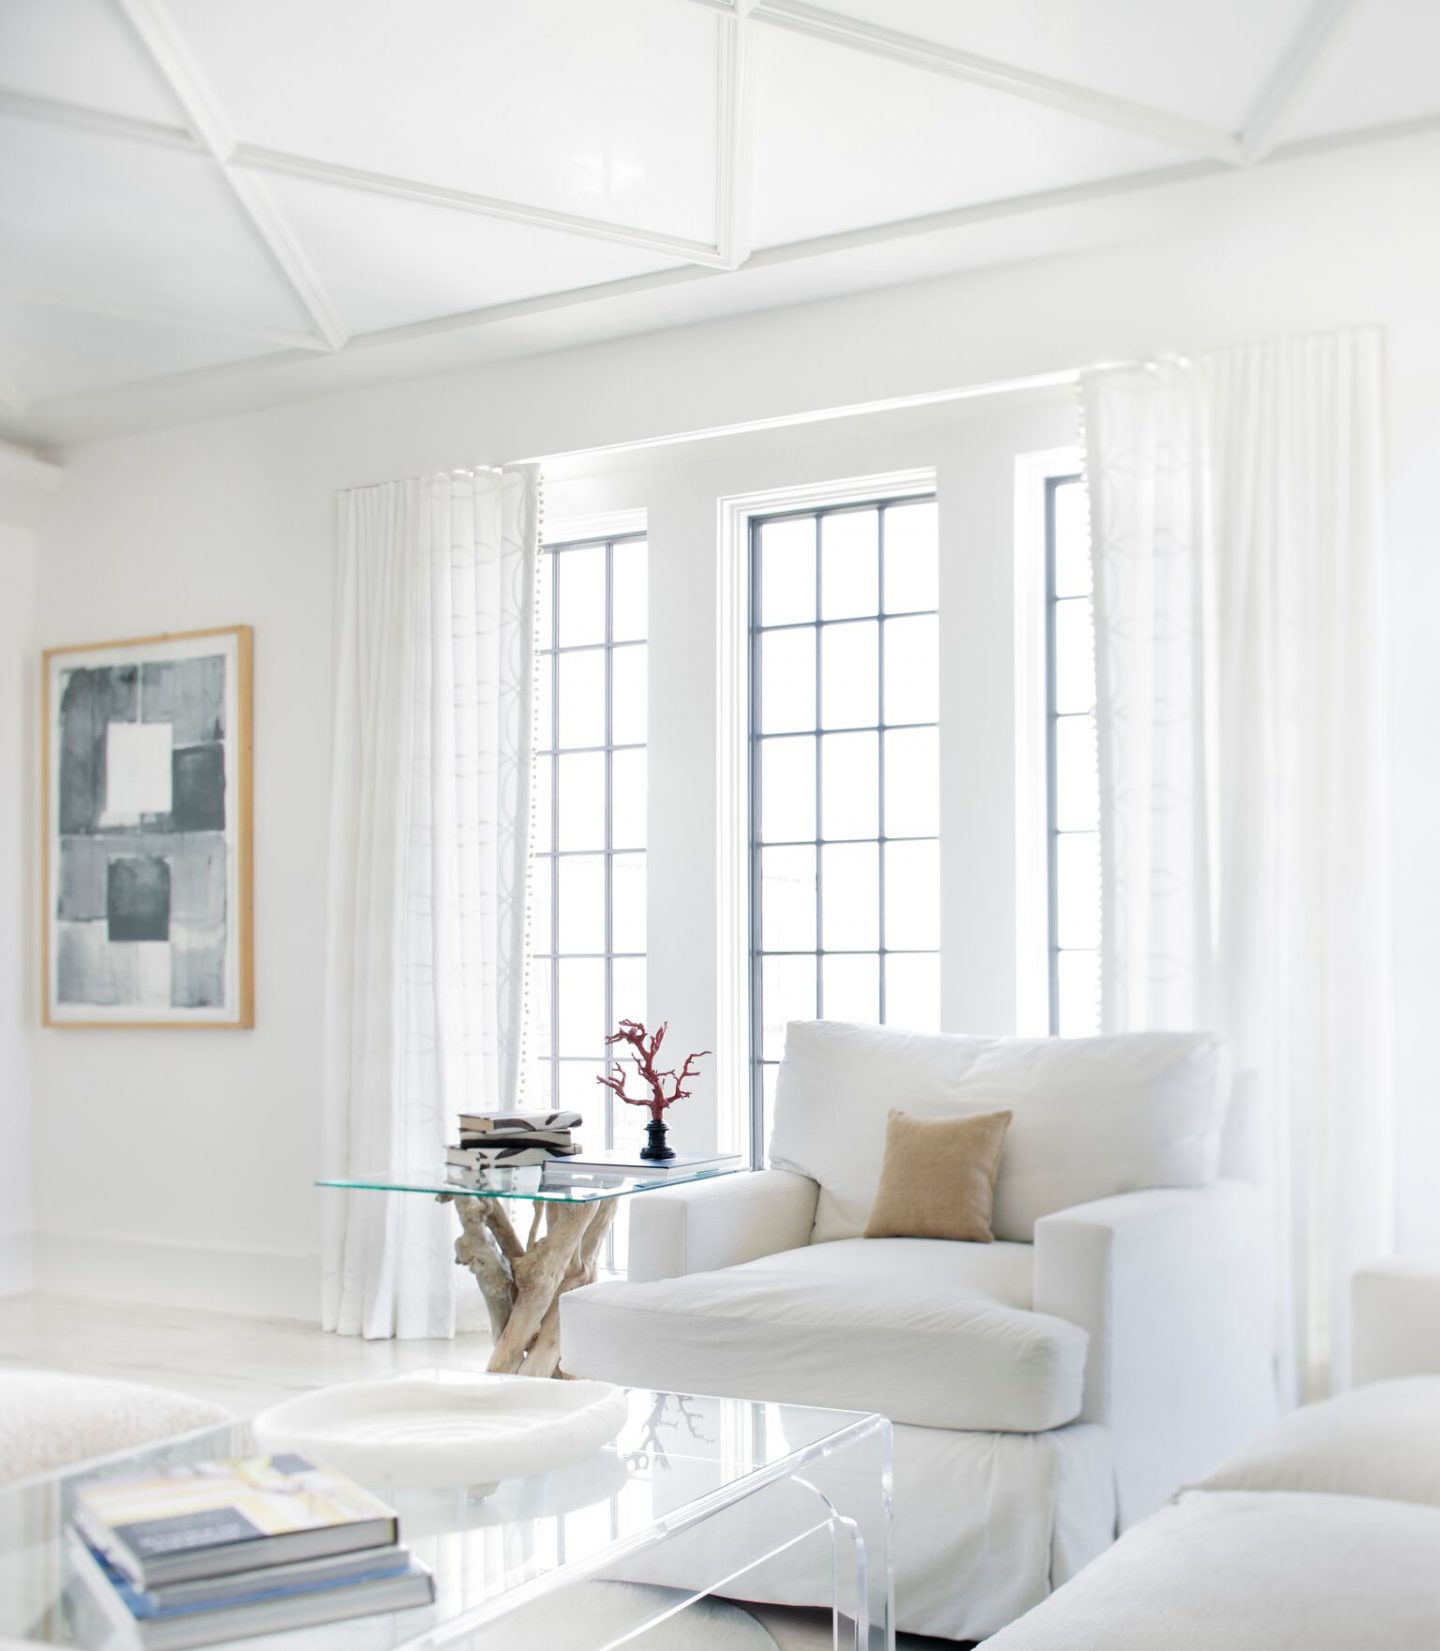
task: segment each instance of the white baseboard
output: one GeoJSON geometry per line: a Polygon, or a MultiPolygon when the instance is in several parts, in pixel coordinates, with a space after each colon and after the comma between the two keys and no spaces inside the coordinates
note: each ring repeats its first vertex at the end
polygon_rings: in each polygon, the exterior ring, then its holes
{"type": "Polygon", "coordinates": [[[145,1243],[109,1237],[41,1234],[33,1238],[33,1288],[50,1293],[318,1322],[320,1307],[320,1266],[318,1257],[145,1243]]]}
{"type": "Polygon", "coordinates": [[[31,1233],[0,1233],[0,1297],[26,1293],[34,1289],[34,1239],[31,1233]]]}

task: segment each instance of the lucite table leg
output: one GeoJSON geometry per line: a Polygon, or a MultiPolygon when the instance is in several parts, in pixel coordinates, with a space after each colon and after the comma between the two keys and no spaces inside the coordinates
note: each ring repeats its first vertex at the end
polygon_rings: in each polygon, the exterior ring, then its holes
{"type": "Polygon", "coordinates": [[[496,1344],[487,1367],[490,1371],[550,1377],[559,1374],[559,1298],[569,1290],[593,1281],[604,1238],[614,1221],[616,1202],[612,1198],[585,1204],[537,1203],[527,1240],[521,1243],[502,1199],[441,1196],[441,1200],[455,1203],[463,1231],[456,1241],[456,1260],[473,1274],[485,1300],[496,1344]]]}

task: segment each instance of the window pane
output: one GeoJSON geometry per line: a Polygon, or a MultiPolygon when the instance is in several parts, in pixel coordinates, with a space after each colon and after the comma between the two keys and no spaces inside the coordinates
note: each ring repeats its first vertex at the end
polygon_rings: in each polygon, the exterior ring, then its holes
{"type": "Polygon", "coordinates": [[[1100,1032],[1100,984],[1099,953],[1092,951],[1060,952],[1057,960],[1058,975],[1059,1022],[1057,1030],[1059,1036],[1087,1036],[1100,1032]]]}
{"type": "Polygon", "coordinates": [[[549,855],[537,855],[534,862],[532,885],[530,922],[532,946],[534,953],[550,952],[552,936],[552,868],[554,863],[549,855]]]}
{"type": "Polygon", "coordinates": [[[874,1023],[879,1020],[879,990],[880,960],[877,954],[852,956],[826,956],[822,961],[823,1015],[825,1019],[874,1023]]]}
{"type": "Polygon", "coordinates": [[[765,1058],[779,1060],[783,1054],[787,1022],[793,1020],[808,1020],[816,1018],[816,960],[811,956],[766,956],[762,960],[762,1052],[765,1058]]]}
{"type": "Polygon", "coordinates": [[[642,853],[623,853],[612,856],[612,948],[614,952],[643,954],[647,948],[647,887],[646,856],[642,853]]]}
{"type": "Polygon", "coordinates": [[[762,1067],[763,1133],[763,1146],[768,1156],[768,1143],[775,1110],[775,1095],[778,1076],[778,1066],[768,1063],[762,1067]]]}
{"type": "Polygon", "coordinates": [[[1098,832],[1059,836],[1056,845],[1058,894],[1057,905],[1057,941],[1061,948],[1091,948],[1100,945],[1100,869],[1098,832]]]}
{"type": "Polygon", "coordinates": [[[547,654],[537,659],[534,678],[536,703],[535,710],[536,717],[535,726],[538,752],[553,749],[555,734],[553,715],[553,697],[552,688],[554,668],[554,656],[547,654]]]}
{"type": "Polygon", "coordinates": [[[612,992],[613,1016],[616,1023],[621,1019],[630,1019],[644,1023],[647,1019],[647,966],[644,958],[617,958],[612,965],[612,992]]]}
{"type": "Polygon", "coordinates": [[[878,626],[873,620],[825,626],[822,630],[821,658],[822,726],[829,728],[874,726],[878,721],[878,626]]]}
{"type": "Polygon", "coordinates": [[[643,540],[616,542],[612,548],[612,637],[614,641],[644,640],[647,635],[647,542],[643,540]]]}
{"type": "Polygon", "coordinates": [[[765,523],[760,529],[759,574],[760,596],[760,623],[766,625],[810,621],[815,618],[815,522],[812,516],[765,523]]]}
{"type": "Polygon", "coordinates": [[[933,953],[902,954],[888,954],[885,960],[886,999],[885,1016],[888,1025],[914,1030],[934,1032],[940,1030],[939,989],[939,957],[933,953]]]}
{"type": "Polygon", "coordinates": [[[603,953],[605,949],[605,908],[604,857],[600,855],[561,856],[558,862],[559,888],[559,950],[564,953],[603,953]]]}
{"type": "Polygon", "coordinates": [[[1092,610],[1089,599],[1072,599],[1054,604],[1055,637],[1054,676],[1055,709],[1057,713],[1089,711],[1095,703],[1095,682],[1092,610]]]}
{"type": "Polygon", "coordinates": [[[534,789],[534,852],[543,853],[552,848],[552,807],[553,767],[551,758],[543,757],[536,762],[533,773],[534,789]]]}
{"type": "MultiPolygon", "coordinates": [[[[551,979],[553,963],[547,958],[535,958],[531,965],[530,999],[532,1020],[532,1029],[536,1051],[547,1056],[553,1047],[551,1020],[551,979]]],[[[539,1064],[548,1065],[543,1059],[539,1064]]]]}
{"type": "Polygon", "coordinates": [[[887,612],[938,608],[938,534],[937,507],[934,501],[888,508],[884,518],[884,604],[887,612]]]}
{"type": "Polygon", "coordinates": [[[558,1108],[581,1111],[585,1116],[596,1120],[595,1126],[586,1128],[586,1144],[592,1151],[605,1140],[602,1120],[608,1096],[595,1081],[604,1071],[603,1063],[586,1061],[561,1061],[557,1067],[557,1083],[553,1104],[558,1108]]]}
{"type": "Polygon", "coordinates": [[[938,731],[934,728],[899,730],[885,734],[885,827],[887,836],[934,836],[939,829],[938,731]]]}
{"type": "Polygon", "coordinates": [[[937,621],[934,615],[885,621],[884,716],[887,723],[934,722],[938,716],[937,621]]]}
{"type": "Polygon", "coordinates": [[[1092,588],[1092,571],[1089,537],[1088,493],[1083,483],[1078,480],[1056,486],[1054,496],[1055,526],[1054,566],[1055,596],[1089,595],[1092,588]]]}
{"type": "Polygon", "coordinates": [[[887,843],[885,849],[885,943],[888,948],[904,950],[938,949],[940,943],[938,843],[931,841],[887,843]]]}
{"type": "Polygon", "coordinates": [[[605,638],[605,549],[604,544],[559,552],[551,557],[556,570],[559,608],[559,641],[562,646],[602,642],[605,638]]]}
{"type": "Polygon", "coordinates": [[[548,1020],[545,1030],[545,1042],[538,1041],[541,1035],[538,1017],[536,1023],[536,1049],[542,1053],[542,1057],[533,1063],[528,1079],[529,1083],[528,1093],[530,1104],[537,1110],[547,1111],[555,1109],[553,1097],[554,1092],[552,1083],[553,1069],[551,1061],[543,1057],[549,1053],[548,1020]]]}
{"type": "Polygon", "coordinates": [[[813,736],[766,739],[761,743],[761,837],[768,842],[814,839],[815,833],[815,742],[813,736]]]}
{"type": "Polygon", "coordinates": [[[647,754],[644,749],[616,751],[613,756],[612,791],[612,846],[618,849],[644,847],[646,842],[647,786],[647,754]]]}
{"type": "Polygon", "coordinates": [[[594,1056],[603,1047],[605,1010],[604,994],[605,966],[603,959],[562,959],[555,964],[558,982],[558,1054],[594,1056]]]}
{"type": "Polygon", "coordinates": [[[543,552],[540,556],[536,587],[536,644],[538,649],[550,648],[553,644],[553,612],[556,558],[553,553],[543,552]]]}
{"type": "Polygon", "coordinates": [[[822,939],[825,950],[867,950],[879,947],[879,852],[877,843],[827,845],[822,852],[823,921],[822,939]]]}
{"type": "Polygon", "coordinates": [[[878,612],[878,513],[873,509],[827,515],[821,518],[821,560],[822,617],[829,619],[872,614],[878,612]]]}
{"type": "Polygon", "coordinates": [[[605,744],[605,690],[604,675],[606,654],[602,647],[574,653],[562,653],[557,656],[558,668],[559,743],[562,748],[597,746],[605,744]]]}
{"type": "Polygon", "coordinates": [[[872,732],[826,735],[821,738],[822,790],[822,835],[828,839],[874,837],[878,831],[878,736],[872,732]]]}
{"type": "Polygon", "coordinates": [[[816,942],[816,896],[815,851],[812,847],[780,847],[761,850],[761,878],[760,943],[766,950],[789,951],[814,949],[816,942]]]}
{"type": "Polygon", "coordinates": [[[615,648],[611,654],[612,678],[612,742],[618,745],[646,743],[647,735],[647,652],[644,644],[615,648]]]}
{"type": "Polygon", "coordinates": [[[1055,828],[1061,831],[1096,830],[1099,824],[1099,798],[1095,718],[1087,715],[1057,718],[1055,722],[1056,762],[1055,828]]]}
{"type": "Polygon", "coordinates": [[[815,629],[807,627],[764,632],[760,639],[759,726],[761,732],[785,732],[814,729],[815,722],[815,629]]]}
{"type": "Polygon", "coordinates": [[[605,756],[600,753],[561,756],[557,760],[559,791],[559,848],[564,849],[603,849],[605,834],[604,808],[605,756]]]}

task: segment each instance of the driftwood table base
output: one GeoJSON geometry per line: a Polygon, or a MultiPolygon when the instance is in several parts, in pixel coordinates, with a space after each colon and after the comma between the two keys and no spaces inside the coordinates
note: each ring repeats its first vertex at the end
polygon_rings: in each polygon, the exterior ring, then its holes
{"type": "Polygon", "coordinates": [[[503,1199],[440,1195],[438,1202],[454,1202],[463,1229],[455,1244],[456,1262],[471,1271],[485,1300],[495,1344],[487,1369],[493,1372],[549,1377],[559,1375],[559,1301],[563,1293],[594,1281],[600,1251],[615,1216],[616,1199],[574,1204],[538,1202],[532,1205],[528,1236],[522,1244],[503,1199]]]}

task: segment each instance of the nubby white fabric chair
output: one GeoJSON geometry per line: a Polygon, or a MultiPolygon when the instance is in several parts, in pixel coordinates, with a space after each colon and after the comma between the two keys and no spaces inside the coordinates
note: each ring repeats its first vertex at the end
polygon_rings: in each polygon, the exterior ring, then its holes
{"type": "MultiPolygon", "coordinates": [[[[893,1421],[897,1626],[911,1632],[980,1639],[1032,1607],[1186,1480],[1199,1476],[1274,1416],[1272,1281],[1259,1191],[1238,1176],[1248,1108],[1230,1109],[1231,1073],[1226,1046],[1211,1034],[1159,1033],[1075,1040],[1025,1040],[918,1034],[831,1022],[792,1023],[778,1080],[768,1170],[648,1194],[632,1206],[630,1281],[598,1283],[562,1298],[562,1362],[568,1373],[650,1387],[881,1412],[893,1421]],[[1009,1109],[1013,1116],[997,1178],[992,1244],[861,1236],[877,1189],[890,1108],[929,1118],[1009,1109]]],[[[828,1575],[798,1555],[748,1595],[801,1605],[828,1599],[828,1575]]]]}

